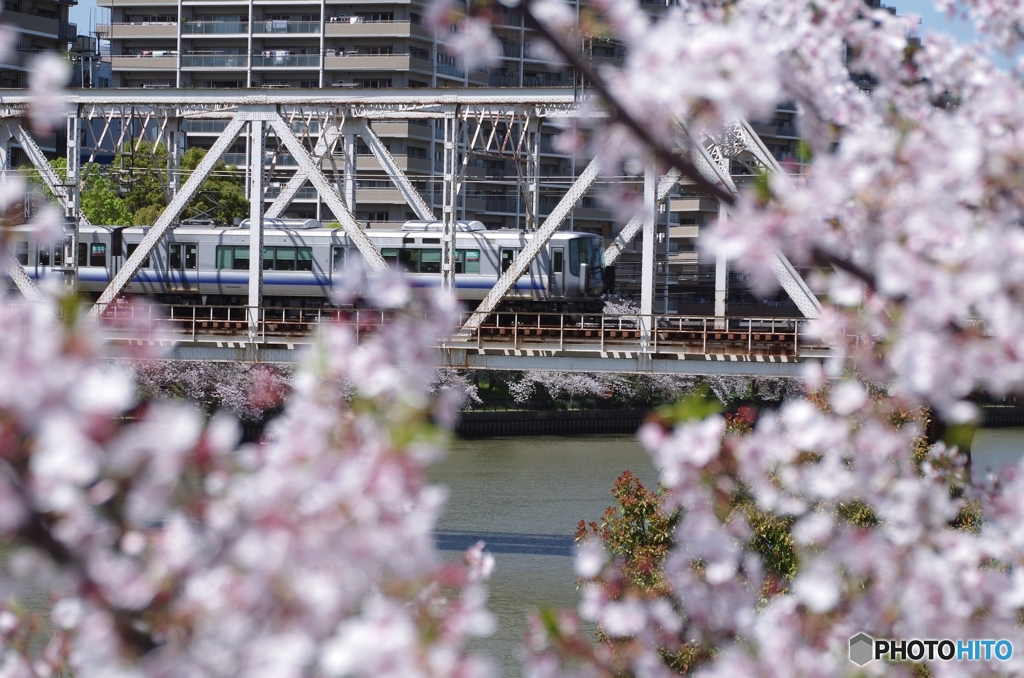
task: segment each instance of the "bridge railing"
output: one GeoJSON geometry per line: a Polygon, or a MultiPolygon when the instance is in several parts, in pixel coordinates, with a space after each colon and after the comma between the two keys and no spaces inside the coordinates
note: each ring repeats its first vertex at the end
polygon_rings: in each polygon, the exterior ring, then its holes
{"type": "MultiPolygon", "coordinates": [[[[492,349],[575,351],[597,353],[632,351],[686,354],[796,357],[827,354],[830,347],[811,335],[807,319],[797,318],[724,317],[661,315],[497,312],[471,333],[438,338],[438,345],[492,349]]],[[[101,316],[111,338],[184,341],[195,343],[230,342],[265,344],[309,344],[319,327],[329,322],[353,327],[358,341],[389,321],[389,311],[362,309],[170,305],[113,304],[101,316]],[[250,328],[250,311],[256,321],[250,328]]]]}

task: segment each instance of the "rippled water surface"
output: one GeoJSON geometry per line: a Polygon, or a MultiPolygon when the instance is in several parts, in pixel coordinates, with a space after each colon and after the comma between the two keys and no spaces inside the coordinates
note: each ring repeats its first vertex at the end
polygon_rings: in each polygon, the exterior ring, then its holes
{"type": "Polygon", "coordinates": [[[602,436],[505,438],[457,442],[447,458],[430,469],[431,480],[447,486],[451,490],[447,508],[438,525],[440,547],[460,547],[478,535],[493,543],[497,565],[491,584],[490,608],[499,622],[496,634],[475,644],[474,649],[497,658],[505,678],[519,676],[518,648],[525,633],[528,612],[542,605],[569,608],[576,606],[575,577],[570,556],[546,553],[568,553],[578,520],[598,520],[606,507],[612,504],[611,487],[622,472],[628,469],[653,488],[657,476],[650,461],[633,436],[602,436]]]}
{"type": "Polygon", "coordinates": [[[1009,464],[1016,464],[1024,455],[1024,428],[1000,428],[998,429],[980,429],[975,432],[971,448],[972,475],[975,482],[983,478],[985,473],[995,471],[1009,464]]]}

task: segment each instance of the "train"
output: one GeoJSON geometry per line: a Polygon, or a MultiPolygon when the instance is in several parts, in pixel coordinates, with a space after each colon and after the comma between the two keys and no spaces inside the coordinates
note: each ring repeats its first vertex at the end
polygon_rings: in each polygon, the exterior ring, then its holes
{"type": "MultiPolygon", "coordinates": [[[[234,227],[183,224],[168,230],[123,292],[127,295],[144,295],[161,303],[219,306],[246,305],[248,297],[248,274],[250,253],[248,219],[234,227]]],[[[330,305],[332,287],[340,284],[346,265],[362,261],[362,253],[342,229],[326,228],[316,219],[266,219],[264,226],[263,271],[263,299],[266,306],[311,307],[330,305]]],[[[501,309],[561,312],[592,312],[601,310],[603,285],[603,239],[598,235],[582,232],[556,232],[503,300],[501,309]]],[[[470,309],[478,304],[535,234],[518,230],[489,230],[479,221],[457,221],[454,283],[458,298],[470,309]]],[[[441,222],[408,221],[399,229],[369,229],[364,232],[392,268],[402,269],[413,287],[441,286],[441,222]]],[[[79,292],[87,297],[98,297],[145,236],[150,227],[88,226],[80,229],[76,255],[79,292]]],[[[22,240],[15,236],[14,253],[32,279],[61,274],[69,248],[68,244],[39,245],[30,239],[27,227],[22,240]]]]}

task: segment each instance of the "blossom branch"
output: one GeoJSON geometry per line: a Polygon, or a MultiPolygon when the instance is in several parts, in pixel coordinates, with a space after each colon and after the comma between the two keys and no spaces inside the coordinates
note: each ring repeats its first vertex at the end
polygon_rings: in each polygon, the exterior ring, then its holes
{"type": "Polygon", "coordinates": [[[876,280],[874,274],[866,269],[858,265],[847,258],[841,257],[826,249],[819,245],[815,245],[811,251],[812,256],[815,261],[821,265],[831,266],[851,275],[865,283],[872,290],[877,289],[876,280]]]}
{"type": "Polygon", "coordinates": [[[735,197],[717,184],[706,179],[688,159],[675,152],[655,138],[651,131],[634,118],[618,101],[598,74],[584,62],[575,51],[568,46],[548,27],[533,14],[530,7],[530,0],[524,0],[523,5],[524,15],[529,23],[558,53],[562,58],[588,81],[608,107],[612,115],[612,121],[621,123],[646,145],[653,155],[667,167],[674,168],[698,186],[711,193],[713,197],[729,205],[735,204],[735,197]]]}
{"type": "Polygon", "coordinates": [[[12,465],[5,459],[0,466],[8,484],[19,498],[25,512],[25,518],[18,533],[21,538],[45,552],[55,563],[69,569],[81,581],[83,589],[91,593],[91,598],[99,603],[111,616],[122,640],[141,654],[145,654],[159,646],[150,635],[140,630],[136,624],[137,618],[114,607],[101,593],[97,584],[92,581],[79,557],[54,537],[45,517],[34,509],[32,500],[12,465]]]}

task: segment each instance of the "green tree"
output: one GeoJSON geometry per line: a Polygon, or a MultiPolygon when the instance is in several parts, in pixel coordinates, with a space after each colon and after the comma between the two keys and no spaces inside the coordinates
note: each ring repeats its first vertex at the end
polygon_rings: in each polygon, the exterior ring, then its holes
{"type": "MultiPolygon", "coordinates": [[[[170,196],[171,188],[167,180],[167,155],[166,146],[160,144],[154,145],[148,142],[135,143],[128,142],[114,160],[114,166],[118,168],[120,179],[120,190],[125,200],[128,211],[134,216],[143,208],[157,206],[162,211],[170,196]]],[[[136,217],[135,223],[140,224],[136,217]]]]}
{"type": "MultiPolygon", "coordinates": [[[[231,224],[235,218],[241,219],[248,216],[249,204],[244,191],[244,173],[235,167],[226,165],[225,161],[218,161],[210,175],[203,183],[184,213],[184,218],[211,218],[218,223],[231,224]]],[[[187,151],[181,160],[182,182],[192,173],[208,152],[200,148],[192,148],[187,151]]]]}
{"type": "MultiPolygon", "coordinates": [[[[115,161],[121,173],[121,186],[133,223],[137,225],[151,225],[170,201],[172,189],[167,171],[167,149],[165,145],[142,142],[137,145],[126,145],[115,161]]],[[[180,215],[184,219],[208,218],[218,223],[230,224],[237,218],[248,216],[249,204],[244,193],[244,173],[220,160],[180,215]]],[[[179,183],[183,184],[206,155],[206,149],[191,148],[181,158],[179,183]]]]}
{"type": "MultiPolygon", "coordinates": [[[[80,204],[82,212],[90,222],[100,225],[127,226],[132,225],[131,214],[124,201],[118,194],[106,173],[106,168],[93,164],[89,164],[82,168],[82,174],[86,179],[80,193],[80,204]]],[[[37,170],[32,168],[27,170],[29,184],[51,199],[56,199],[37,170]]],[[[60,182],[67,182],[67,158],[57,158],[49,161],[60,182]]]]}
{"type": "Polygon", "coordinates": [[[132,226],[132,218],[123,199],[117,194],[106,176],[97,172],[91,172],[80,195],[80,203],[82,211],[89,220],[95,224],[118,226],[132,226]]]}

